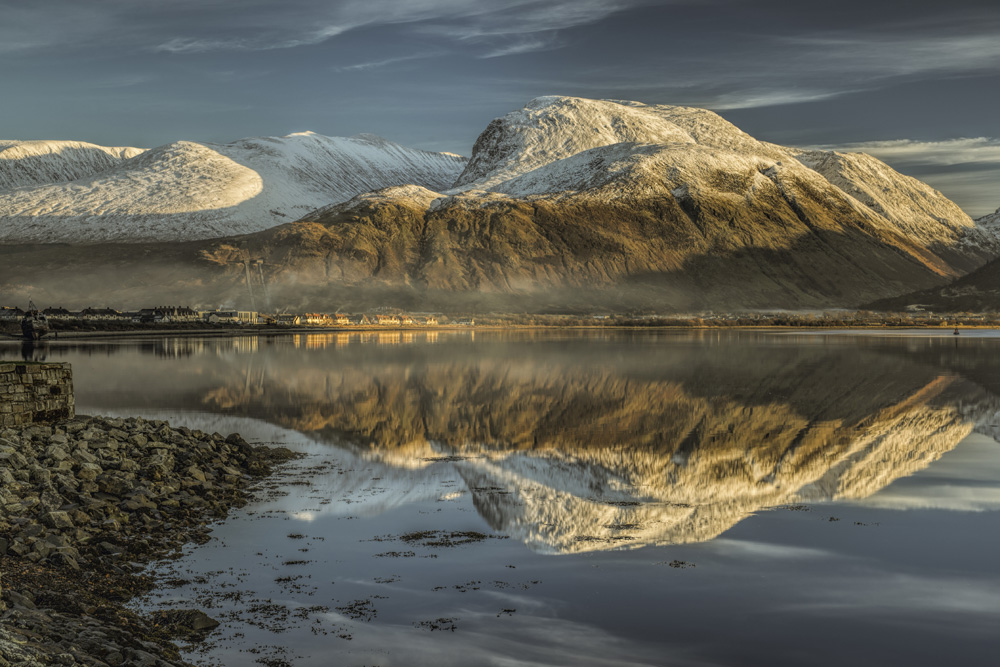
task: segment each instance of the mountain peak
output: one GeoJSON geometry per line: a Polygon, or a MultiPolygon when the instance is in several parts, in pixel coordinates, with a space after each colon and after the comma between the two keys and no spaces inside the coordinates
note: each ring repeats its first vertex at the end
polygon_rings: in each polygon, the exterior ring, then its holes
{"type": "MultiPolygon", "coordinates": [[[[375,136],[329,137],[310,133],[246,139],[229,144],[177,142],[122,161],[96,148],[80,155],[105,155],[84,177],[35,169],[36,185],[0,190],[0,241],[73,242],[207,239],[190,261],[216,277],[201,283],[242,290],[241,277],[197,258],[228,257],[231,234],[247,233],[240,243],[267,258],[274,295],[285,285],[297,300],[309,280],[323,300],[339,289],[354,294],[366,290],[401,290],[410,297],[478,303],[485,292],[499,309],[522,310],[521,299],[592,309],[602,304],[682,310],[851,306],[908,291],[942,285],[994,258],[1000,245],[990,225],[977,225],[942,194],[865,154],[801,150],[758,141],[713,112],[698,108],[547,95],[492,121],[476,142],[472,159],[409,149],[375,136]]],[[[34,284],[26,276],[48,264],[25,257],[20,269],[8,268],[22,285],[34,284]]],[[[19,174],[20,161],[0,159],[0,174],[19,174]]]]}
{"type": "Polygon", "coordinates": [[[669,145],[701,145],[745,151],[749,149],[777,160],[788,155],[752,138],[713,112],[703,109],[664,105],[647,105],[640,102],[616,100],[599,100],[562,96],[537,97],[520,109],[493,120],[476,141],[470,161],[455,185],[456,189],[487,189],[546,165],[592,149],[623,143],[669,145]]]}

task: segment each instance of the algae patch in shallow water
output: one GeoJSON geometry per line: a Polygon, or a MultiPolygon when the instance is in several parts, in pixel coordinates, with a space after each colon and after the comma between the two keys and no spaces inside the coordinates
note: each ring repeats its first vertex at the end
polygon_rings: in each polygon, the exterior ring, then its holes
{"type": "MultiPolygon", "coordinates": [[[[179,548],[187,542],[205,543],[210,523],[247,502],[251,479],[269,474],[273,464],[297,457],[287,449],[253,448],[239,435],[222,436],[170,425],[160,420],[83,417],[0,431],[0,557],[4,594],[12,608],[0,617],[0,659],[28,665],[34,660],[63,664],[154,664],[182,664],[170,638],[201,639],[219,623],[195,609],[156,611],[148,619],[124,607],[122,603],[153,588],[156,579],[137,573],[151,560],[179,556],[179,548]],[[20,648],[8,650],[6,636],[19,637],[20,648]],[[75,656],[72,663],[65,663],[65,655],[75,656]]],[[[165,586],[188,584],[167,578],[165,586]]]]}
{"type": "Polygon", "coordinates": [[[431,530],[409,533],[399,536],[399,540],[408,544],[429,547],[452,547],[481,542],[490,539],[509,539],[504,535],[490,535],[475,531],[455,531],[431,530]]]}

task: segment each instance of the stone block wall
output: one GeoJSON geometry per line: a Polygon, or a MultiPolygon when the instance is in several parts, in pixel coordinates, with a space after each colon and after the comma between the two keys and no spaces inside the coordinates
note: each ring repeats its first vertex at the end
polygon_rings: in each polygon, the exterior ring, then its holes
{"type": "Polygon", "coordinates": [[[67,363],[13,363],[0,361],[0,428],[75,417],[75,401],[73,393],[71,365],[67,363]]]}

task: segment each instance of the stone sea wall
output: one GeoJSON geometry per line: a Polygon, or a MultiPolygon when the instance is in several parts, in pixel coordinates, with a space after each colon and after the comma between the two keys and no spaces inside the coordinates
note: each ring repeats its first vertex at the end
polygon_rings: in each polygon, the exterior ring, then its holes
{"type": "Polygon", "coordinates": [[[71,365],[67,363],[0,363],[0,428],[19,426],[38,422],[73,418],[75,414],[75,401],[73,393],[71,365]]]}

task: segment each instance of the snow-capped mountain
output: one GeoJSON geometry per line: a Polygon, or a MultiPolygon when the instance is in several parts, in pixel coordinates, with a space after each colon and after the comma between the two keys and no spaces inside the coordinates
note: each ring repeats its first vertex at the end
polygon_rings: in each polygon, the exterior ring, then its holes
{"type": "MultiPolygon", "coordinates": [[[[676,309],[848,306],[922,285],[940,285],[981,265],[1000,250],[996,238],[938,192],[867,155],[806,151],[758,141],[712,112],[700,109],[547,96],[492,122],[476,142],[473,154],[454,188],[441,192],[418,188],[383,190],[319,211],[302,219],[322,226],[310,232],[310,243],[321,233],[339,282],[420,285],[436,290],[531,294],[567,290],[560,300],[581,289],[617,290],[616,304],[642,291],[635,304],[654,298],[676,309]],[[357,233],[359,219],[372,225],[364,235],[357,233]]],[[[295,264],[289,254],[277,263],[295,264]]]]}
{"type": "Polygon", "coordinates": [[[995,238],[974,232],[975,224],[958,206],[926,184],[901,174],[868,154],[801,150],[758,141],[712,112],[702,109],[631,102],[543,96],[491,123],[476,142],[473,155],[453,191],[484,190],[522,197],[553,193],[589,191],[595,197],[647,196],[665,188],[676,198],[704,198],[709,196],[754,198],[776,184],[780,190],[793,180],[809,189],[821,191],[837,205],[845,203],[860,210],[870,224],[886,232],[903,234],[908,240],[922,245],[935,244],[953,245],[966,235],[999,250],[995,238]]]}
{"type": "Polygon", "coordinates": [[[456,183],[458,189],[492,189],[499,184],[544,166],[592,149],[622,144],[685,145],[689,147],[699,144],[715,148],[726,148],[735,152],[757,152],[779,160],[783,152],[754,139],[712,112],[703,109],[668,106],[649,106],[636,102],[548,96],[534,99],[523,108],[493,120],[476,141],[470,161],[456,183]]]}
{"type": "Polygon", "coordinates": [[[230,144],[209,144],[181,141],[149,150],[108,148],[67,142],[11,142],[0,144],[0,242],[66,242],[191,240],[257,232],[298,218],[312,210],[372,190],[411,182],[438,189],[448,187],[465,165],[463,157],[410,149],[369,134],[344,139],[300,132],[288,136],[244,139],[230,144]]]}
{"type": "MultiPolygon", "coordinates": [[[[161,285],[155,270],[170,276],[173,300],[188,293],[173,277],[186,275],[197,294],[185,300],[219,302],[244,295],[240,257],[260,257],[272,297],[329,309],[348,299],[357,307],[399,299],[437,309],[488,307],[519,311],[525,307],[644,308],[679,311],[851,307],[916,290],[942,286],[1000,255],[995,226],[978,224],[939,192],[867,155],[804,150],[758,141],[716,114],[703,109],[565,97],[544,97],[491,122],[476,142],[470,159],[410,150],[373,138],[334,139],[305,134],[216,145],[182,142],[144,152],[93,175],[70,181],[0,190],[0,241],[136,241],[146,239],[201,241],[154,252],[162,267],[134,260],[134,284],[161,285]],[[203,239],[248,231],[236,244],[226,239],[203,239]]],[[[58,252],[37,248],[18,254],[8,270],[24,294],[42,288],[49,275],[42,267],[59,265],[58,252]]],[[[73,259],[99,272],[123,251],[108,245],[73,259]]],[[[65,280],[50,293],[68,294],[65,280]]],[[[93,299],[92,283],[80,298],[93,299]]]]}

